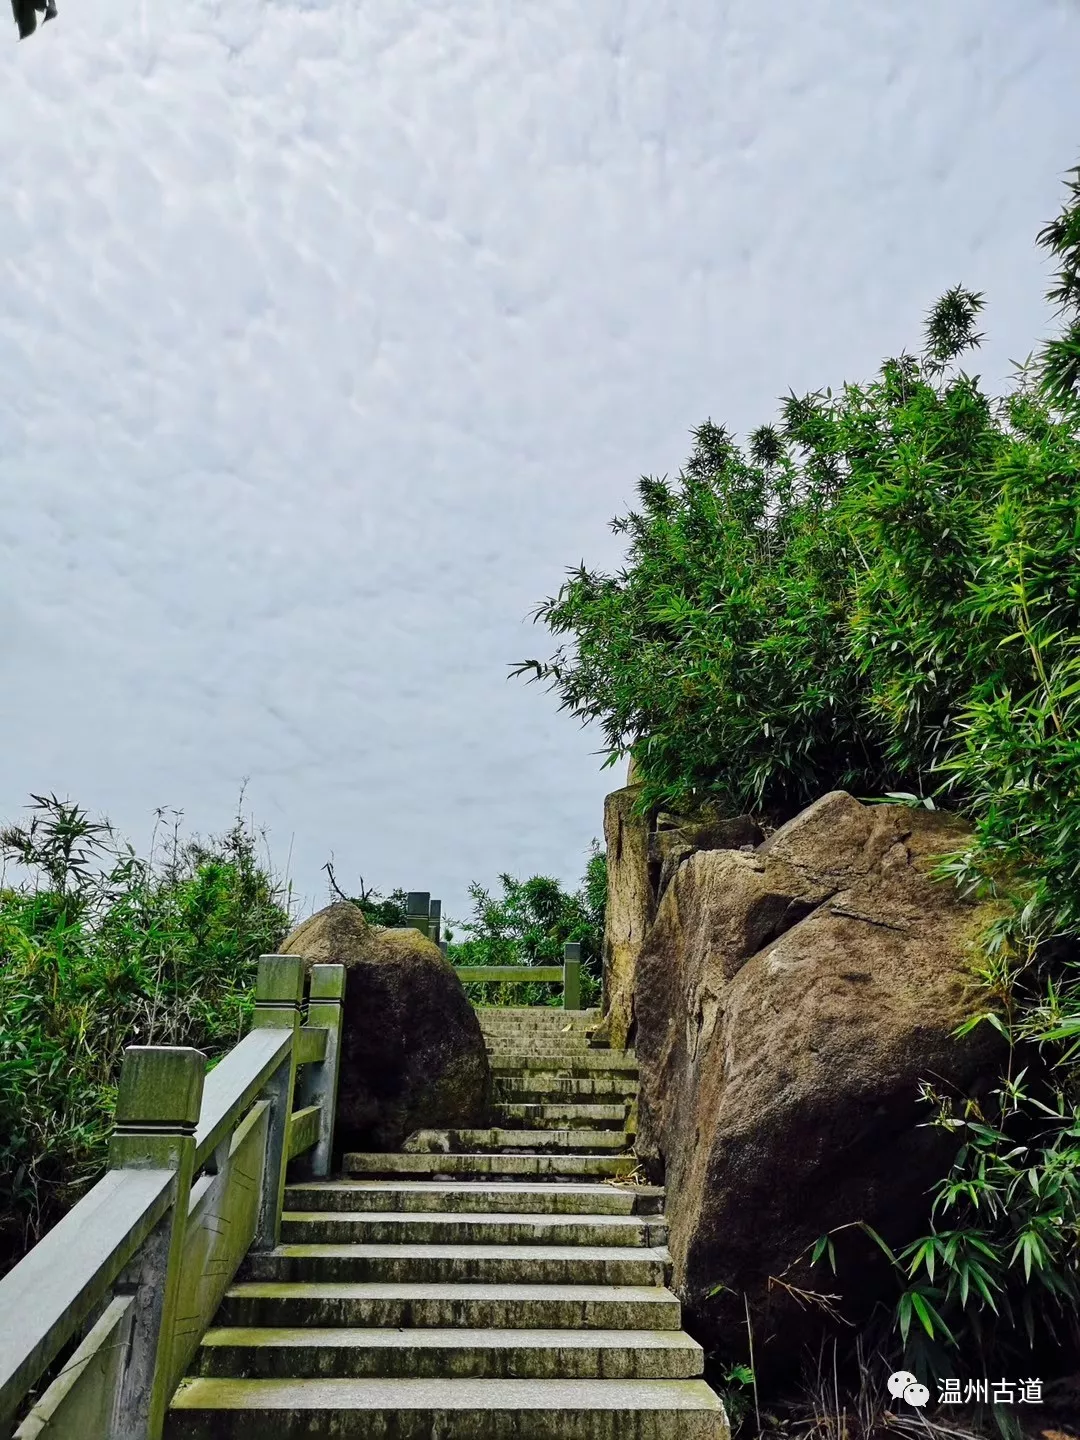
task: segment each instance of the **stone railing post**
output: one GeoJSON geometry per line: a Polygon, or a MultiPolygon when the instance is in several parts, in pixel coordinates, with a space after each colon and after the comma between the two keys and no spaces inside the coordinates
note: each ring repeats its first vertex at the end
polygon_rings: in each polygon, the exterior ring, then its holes
{"type": "Polygon", "coordinates": [[[260,1098],[267,1101],[270,1107],[259,1216],[252,1250],[271,1250],[278,1244],[286,1175],[288,1132],[292,1110],[296,1068],[296,1035],[300,1026],[304,979],[303,959],[292,955],[263,955],[259,960],[253,1028],[283,1028],[291,1030],[294,1038],[289,1060],[281,1064],[267,1083],[260,1098]]]}
{"type": "Polygon", "coordinates": [[[564,977],[563,1000],[564,1008],[568,1010],[581,1010],[581,1004],[581,947],[580,942],[566,942],[563,948],[563,965],[564,977]]]}
{"type": "Polygon", "coordinates": [[[346,968],[338,964],[316,964],[311,969],[307,1022],[309,1026],[325,1028],[327,1035],[325,1055],[323,1061],[302,1067],[299,1076],[298,1109],[317,1104],[320,1108],[320,1130],[318,1143],[310,1152],[298,1157],[295,1163],[300,1171],[310,1178],[324,1178],[329,1174],[332,1161],[334,1127],[340,1060],[346,968]]]}
{"type": "Polygon", "coordinates": [[[409,892],[407,896],[406,910],[407,914],[406,926],[420,930],[425,936],[430,936],[430,892],[409,892]]]}
{"type": "Polygon", "coordinates": [[[133,1306],[130,1346],[117,1394],[109,1440],[160,1440],[170,1395],[170,1344],[175,1322],[181,1262],[195,1154],[195,1131],[200,1112],[207,1057],[193,1048],[136,1046],[126,1048],[108,1157],[110,1169],[172,1170],[176,1176],[171,1205],[118,1281],[115,1294],[132,1296],[133,1306]]]}

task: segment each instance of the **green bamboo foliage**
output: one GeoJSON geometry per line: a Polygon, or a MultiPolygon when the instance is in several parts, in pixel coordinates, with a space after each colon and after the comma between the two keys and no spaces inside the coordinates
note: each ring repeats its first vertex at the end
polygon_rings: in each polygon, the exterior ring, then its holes
{"type": "MultiPolygon", "coordinates": [[[[612,764],[630,751],[645,778],[640,808],[709,799],[778,822],[834,787],[871,799],[893,792],[965,813],[974,823],[974,843],[941,865],[941,878],[1011,902],[984,942],[985,1023],[1008,1035],[1011,1060],[997,1093],[980,1106],[926,1089],[927,1120],[956,1132],[957,1159],[936,1196],[927,1234],[900,1254],[876,1236],[893,1259],[900,1292],[893,1303],[894,1343],[926,1372],[987,1374],[1033,1348],[1075,1342],[1080,1258],[1080,1141],[1080,715],[1080,172],[1075,170],[1063,213],[1038,236],[1061,267],[1049,296],[1063,317],[1063,332],[1017,369],[1010,393],[990,398],[960,363],[979,347],[984,296],[956,286],[926,316],[922,352],[886,360],[873,380],[782,400],[779,420],[752,433],[744,446],[711,420],[694,431],[693,453],[676,480],[642,478],[638,507],[612,524],[629,541],[625,567],[614,576],[578,568],[535,614],[560,641],[549,661],[524,661],[514,672],[547,681],[570,715],[601,724],[612,764]]],[[[826,1268],[832,1246],[824,1236],[817,1257],[826,1268]]]]}

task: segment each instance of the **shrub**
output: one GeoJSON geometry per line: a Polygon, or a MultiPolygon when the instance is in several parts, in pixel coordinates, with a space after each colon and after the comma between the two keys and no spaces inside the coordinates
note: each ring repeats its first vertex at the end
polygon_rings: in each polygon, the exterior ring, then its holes
{"type": "Polygon", "coordinates": [[[367,920],[374,925],[394,928],[404,926],[408,921],[407,904],[407,892],[400,888],[395,889],[385,898],[379,890],[365,888],[363,877],[360,877],[360,896],[351,896],[342,891],[336,880],[332,863],[328,862],[323,868],[327,871],[331,896],[354,905],[361,910],[367,920]]]}
{"type": "Polygon", "coordinates": [[[929,1234],[894,1259],[900,1290],[892,1317],[909,1365],[985,1374],[1026,1346],[1075,1340],[1080,1266],[1080,1105],[1075,1058],[1080,1039],[1080,545],[1080,167],[1065,210],[1038,238],[1062,264],[1051,297],[1067,318],[1061,335],[1018,369],[1011,394],[991,400],[956,362],[982,342],[976,328],[984,297],[958,286],[941,297],[927,316],[923,353],[886,360],[874,381],[783,400],[780,422],[754,430],[744,448],[711,420],[694,431],[694,451],[676,481],[646,477],[638,485],[640,507],[612,523],[629,541],[627,563],[616,576],[579,569],[535,613],[562,642],[548,662],[525,661],[514,672],[549,681],[572,716],[601,722],[612,762],[631,752],[644,780],[639,809],[708,800],[778,822],[835,787],[873,798],[892,791],[960,810],[975,823],[974,843],[939,867],[942,878],[1011,901],[1010,914],[987,934],[982,972],[988,1003],[980,1020],[1007,1033],[1012,1060],[995,1097],[983,1107],[927,1089],[931,1118],[957,1134],[956,1162],[936,1195],[929,1234]]]}
{"type": "Polygon", "coordinates": [[[161,852],[155,839],[149,860],[137,857],[131,846],[118,844],[108,822],[91,822],[77,804],[34,795],[30,824],[0,830],[2,855],[28,873],[21,885],[0,889],[0,1274],[16,1262],[102,1174],[123,1050],[130,1043],[194,1045],[214,1059],[238,1041],[250,1016],[257,957],[275,950],[289,928],[285,893],[256,855],[255,836],[239,817],[224,837],[181,842],[177,823],[161,852]]]}
{"type": "MultiPolygon", "coordinates": [[[[475,881],[468,889],[474,903],[471,919],[452,922],[447,924],[448,957],[455,966],[520,965],[561,965],[565,942],[580,942],[582,963],[582,1002],[586,1007],[599,1003],[606,880],[605,856],[594,841],[584,876],[577,891],[569,895],[554,878],[535,876],[523,882],[505,873],[499,876],[503,894],[497,899],[475,881]],[[458,925],[468,938],[454,943],[452,925],[458,925]]],[[[474,1003],[520,1005],[541,1004],[562,1005],[562,995],[546,984],[506,985],[495,982],[467,983],[466,989],[474,1003]]]]}

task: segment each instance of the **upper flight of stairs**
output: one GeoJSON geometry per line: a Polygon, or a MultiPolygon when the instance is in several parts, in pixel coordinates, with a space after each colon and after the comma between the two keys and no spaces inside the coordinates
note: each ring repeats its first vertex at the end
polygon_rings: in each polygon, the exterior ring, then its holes
{"type": "Polygon", "coordinates": [[[537,1008],[479,1010],[494,1074],[494,1125],[488,1129],[416,1132],[400,1154],[347,1154],[343,1179],[292,1185],[287,1190],[280,1245],[275,1252],[248,1256],[172,1405],[168,1440],[290,1440],[311,1437],[340,1440],[665,1440],[728,1440],[727,1422],[720,1400],[702,1379],[702,1348],[680,1329],[680,1305],[670,1290],[662,1189],[633,1183],[637,1069],[633,1053],[589,1048],[587,1035],[597,1013],[537,1008]]]}

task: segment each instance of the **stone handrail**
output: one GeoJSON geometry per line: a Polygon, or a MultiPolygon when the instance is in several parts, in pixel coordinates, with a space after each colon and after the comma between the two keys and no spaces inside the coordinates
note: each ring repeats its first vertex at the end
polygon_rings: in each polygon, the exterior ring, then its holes
{"type": "MultiPolygon", "coordinates": [[[[581,1010],[581,962],[579,942],[568,942],[563,945],[564,964],[547,966],[469,966],[454,967],[461,982],[480,982],[497,981],[508,983],[552,982],[563,984],[563,1006],[569,1010],[581,1010]]],[[[426,935],[446,953],[447,943],[440,939],[441,919],[441,900],[431,898],[430,892],[408,892],[406,903],[406,924],[403,928],[414,928],[426,935]]]]}
{"type": "Polygon", "coordinates": [[[135,1046],[125,1050],[106,1176],[0,1281],[0,1438],[7,1440],[47,1370],[63,1359],[63,1366],[14,1431],[16,1440],[160,1440],[167,1406],[245,1254],[277,1245],[287,1167],[296,1178],[328,1175],[332,1150],[345,972],[341,965],[312,966],[304,1025],[304,961],[298,956],[263,956],[259,962],[253,1030],[207,1075],[205,1055],[191,1048],[135,1046]]]}
{"type": "Polygon", "coordinates": [[[456,966],[456,973],[462,982],[498,981],[508,983],[553,982],[563,984],[563,1007],[568,1010],[581,1010],[581,974],[580,943],[571,942],[564,945],[564,960],[562,966],[456,966]]]}

